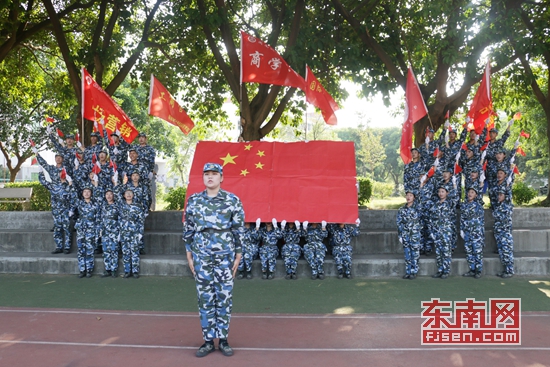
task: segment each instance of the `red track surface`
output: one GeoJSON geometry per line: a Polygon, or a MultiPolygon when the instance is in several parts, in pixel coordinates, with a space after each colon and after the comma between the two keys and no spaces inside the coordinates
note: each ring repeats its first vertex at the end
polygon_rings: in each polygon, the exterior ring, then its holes
{"type": "Polygon", "coordinates": [[[420,344],[421,317],[417,315],[234,315],[231,324],[230,343],[235,350],[234,357],[225,357],[218,351],[201,359],[193,355],[202,342],[198,314],[27,309],[12,309],[0,308],[0,367],[119,366],[141,367],[186,366],[331,366],[485,366],[550,366],[550,313],[522,313],[522,345],[517,347],[503,346],[428,347],[420,344]]]}

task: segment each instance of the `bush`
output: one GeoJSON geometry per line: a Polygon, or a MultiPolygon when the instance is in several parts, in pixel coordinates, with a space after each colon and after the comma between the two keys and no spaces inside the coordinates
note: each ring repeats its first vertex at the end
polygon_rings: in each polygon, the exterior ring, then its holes
{"type": "Polygon", "coordinates": [[[529,202],[537,196],[537,191],[529,186],[523,182],[516,182],[513,186],[512,190],[512,194],[514,202],[518,205],[525,204],[529,202]]]}
{"type": "Polygon", "coordinates": [[[362,177],[357,177],[357,181],[359,186],[358,199],[358,204],[361,206],[366,206],[366,205],[369,201],[372,195],[372,186],[371,182],[368,178],[362,177]]]}
{"type": "Polygon", "coordinates": [[[186,187],[178,187],[176,188],[170,188],[168,192],[163,199],[168,203],[166,210],[182,210],[184,206],[186,193],[186,187]]]}
{"type": "Polygon", "coordinates": [[[378,182],[375,181],[373,184],[373,196],[380,199],[383,199],[392,195],[394,191],[394,185],[390,183],[386,183],[378,182]]]}
{"type": "MultiPolygon", "coordinates": [[[[33,189],[32,196],[30,202],[30,210],[35,211],[51,211],[51,205],[50,192],[42,185],[37,181],[30,181],[26,182],[5,183],[5,188],[21,188],[32,187],[33,189]]],[[[3,204],[0,204],[0,211],[22,211],[22,204],[18,203],[7,203],[3,204]]]]}

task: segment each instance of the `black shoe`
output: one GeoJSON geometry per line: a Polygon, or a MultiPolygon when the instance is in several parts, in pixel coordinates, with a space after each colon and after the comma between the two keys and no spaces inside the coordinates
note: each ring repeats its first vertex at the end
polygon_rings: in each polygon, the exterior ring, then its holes
{"type": "Polygon", "coordinates": [[[66,249],[62,252],[64,252],[64,254],[70,254],[70,250],[68,249],[66,249]]]}
{"type": "Polygon", "coordinates": [[[268,272],[267,279],[268,279],[270,280],[274,278],[274,276],[272,272],[268,272]]]}
{"type": "Polygon", "coordinates": [[[288,280],[292,279],[291,278],[291,274],[289,273],[288,273],[285,275],[285,279],[288,280]]]}
{"type": "Polygon", "coordinates": [[[415,274],[411,274],[408,279],[411,280],[412,280],[416,279],[416,275],[415,274]]]}
{"type": "Polygon", "coordinates": [[[447,279],[449,275],[447,274],[442,274],[441,277],[441,279],[447,279]]]}
{"type": "Polygon", "coordinates": [[[432,254],[432,250],[427,250],[426,252],[425,250],[425,255],[428,256],[430,256],[432,254]]]}
{"type": "Polygon", "coordinates": [[[343,274],[342,272],[339,272],[337,276],[338,279],[342,279],[344,275],[343,274]]]}
{"type": "Polygon", "coordinates": [[[495,254],[499,254],[498,248],[494,250],[493,253],[495,254]]]}
{"type": "Polygon", "coordinates": [[[84,271],[80,271],[79,275],[77,276],[80,278],[82,278],[86,276],[86,272],[84,271]]]}
{"type": "Polygon", "coordinates": [[[502,273],[501,277],[504,278],[510,278],[514,275],[511,273],[505,272],[503,273],[502,273]]]}
{"type": "Polygon", "coordinates": [[[437,273],[433,275],[432,274],[432,278],[441,278],[443,274],[440,272],[437,273]]]}
{"type": "Polygon", "coordinates": [[[50,232],[54,232],[55,226],[51,228],[50,231],[50,232]]]}
{"type": "Polygon", "coordinates": [[[247,271],[246,278],[247,279],[251,279],[253,278],[252,273],[250,270],[248,273],[247,271]]]}
{"type": "Polygon", "coordinates": [[[474,276],[475,279],[477,279],[481,278],[481,272],[476,272],[474,276]]]}
{"type": "Polygon", "coordinates": [[[140,278],[139,277],[139,273],[133,273],[133,277],[136,279],[140,278]]]}
{"type": "Polygon", "coordinates": [[[324,280],[325,278],[325,277],[324,273],[320,273],[318,276],[318,277],[320,280],[324,280]]]}
{"type": "Polygon", "coordinates": [[[237,277],[235,278],[239,279],[243,279],[244,275],[243,276],[243,271],[239,271],[237,277]]]}
{"type": "Polygon", "coordinates": [[[294,280],[298,279],[297,278],[297,277],[296,273],[292,273],[291,275],[291,279],[294,280]]]}
{"type": "Polygon", "coordinates": [[[213,342],[211,343],[205,343],[198,349],[196,353],[196,357],[203,357],[209,354],[215,350],[215,348],[213,342]]]}
{"type": "Polygon", "coordinates": [[[59,248],[56,248],[55,250],[50,253],[55,254],[56,254],[64,252],[63,251],[63,250],[59,248]]]}
{"type": "Polygon", "coordinates": [[[233,350],[229,345],[227,341],[227,340],[223,341],[220,341],[218,348],[222,353],[225,356],[231,356],[234,354],[233,350]]]}
{"type": "Polygon", "coordinates": [[[94,252],[94,253],[98,255],[103,253],[102,249],[101,247],[97,247],[94,252]]]}
{"type": "Polygon", "coordinates": [[[419,253],[421,255],[425,255],[425,250],[423,249],[421,249],[419,253]]]}
{"type": "Polygon", "coordinates": [[[262,272],[262,279],[267,279],[267,273],[266,272],[262,272]]]}
{"type": "Polygon", "coordinates": [[[117,273],[118,272],[114,271],[111,273],[111,277],[113,278],[117,278],[117,273]]]}
{"type": "Polygon", "coordinates": [[[130,273],[127,273],[125,272],[123,277],[125,278],[129,278],[130,277],[130,273]]]}
{"type": "Polygon", "coordinates": [[[86,276],[88,278],[92,277],[92,271],[87,271],[86,276]]]}
{"type": "Polygon", "coordinates": [[[351,273],[347,273],[345,276],[346,278],[351,279],[352,277],[351,273]]]}
{"type": "Polygon", "coordinates": [[[406,274],[401,278],[405,279],[409,279],[410,278],[410,274],[406,274]]]}
{"type": "Polygon", "coordinates": [[[318,277],[317,274],[312,274],[311,277],[312,280],[318,279],[316,278],[318,277]]]}
{"type": "Polygon", "coordinates": [[[472,270],[470,270],[466,273],[462,274],[463,277],[473,277],[477,274],[472,270]]]}
{"type": "Polygon", "coordinates": [[[145,249],[140,249],[139,252],[140,255],[144,255],[147,253],[143,250],[145,249]]]}
{"type": "Polygon", "coordinates": [[[109,277],[112,275],[111,272],[112,271],[105,271],[101,276],[102,278],[109,277]]]}

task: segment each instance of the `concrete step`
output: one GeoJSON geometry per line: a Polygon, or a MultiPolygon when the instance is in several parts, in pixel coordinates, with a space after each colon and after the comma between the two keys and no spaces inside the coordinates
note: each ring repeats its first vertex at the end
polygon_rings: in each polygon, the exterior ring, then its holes
{"type": "MultiPolygon", "coordinates": [[[[78,274],[77,260],[74,252],[67,255],[61,254],[53,255],[41,252],[24,252],[20,253],[0,253],[0,273],[74,274],[78,274]]],[[[388,255],[354,256],[352,274],[357,277],[373,277],[402,276],[404,272],[404,261],[401,255],[388,255]]],[[[141,275],[170,276],[191,276],[185,256],[181,255],[166,256],[158,255],[144,255],[141,259],[141,275]]],[[[527,253],[515,252],[515,269],[516,275],[546,276],[550,273],[550,253],[527,253]]],[[[498,254],[486,253],[484,259],[484,275],[491,276],[502,270],[498,254]]],[[[436,272],[434,255],[430,257],[421,256],[419,275],[430,275],[436,272]]],[[[452,276],[459,276],[468,270],[466,261],[463,256],[455,255],[452,261],[452,276]]],[[[298,265],[297,273],[299,277],[310,277],[310,269],[305,260],[301,258],[298,265]]],[[[330,276],[336,276],[336,269],[332,258],[328,255],[325,261],[325,275],[330,276]]],[[[101,274],[104,269],[102,256],[96,256],[94,274],[101,274]]],[[[283,261],[278,258],[275,277],[284,277],[285,273],[283,261]]],[[[261,266],[259,260],[255,260],[253,264],[253,275],[257,277],[261,276],[261,266]]],[[[119,273],[122,272],[122,261],[120,261],[119,273]]]]}

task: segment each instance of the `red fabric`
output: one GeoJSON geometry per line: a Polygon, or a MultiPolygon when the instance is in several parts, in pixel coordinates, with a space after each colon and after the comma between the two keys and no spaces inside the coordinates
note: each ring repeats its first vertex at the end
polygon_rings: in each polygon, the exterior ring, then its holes
{"type": "Polygon", "coordinates": [[[462,150],[467,150],[468,148],[466,144],[467,143],[463,143],[461,147],[462,150]]]}
{"type": "Polygon", "coordinates": [[[440,150],[439,152],[439,147],[436,147],[435,151],[434,149],[433,157],[438,157],[440,150]]]}
{"type": "Polygon", "coordinates": [[[482,169],[484,171],[486,171],[487,165],[487,160],[485,160],[483,164],[482,169]]]}
{"type": "Polygon", "coordinates": [[[148,111],[149,115],[158,117],[177,127],[186,135],[193,129],[194,123],[183,108],[178,104],[169,92],[152,74],[151,76],[151,80],[149,100],[149,109],[148,111]]]}
{"type": "Polygon", "coordinates": [[[35,147],[35,142],[31,139],[29,139],[30,145],[33,147],[35,147]]]}
{"type": "Polygon", "coordinates": [[[312,104],[321,110],[322,115],[326,123],[330,125],[337,125],[337,118],[334,112],[340,108],[329,93],[324,88],[312,72],[310,68],[306,64],[306,78],[307,88],[305,93],[307,102],[312,104]]]}
{"type": "Polygon", "coordinates": [[[222,188],[237,195],[243,202],[247,222],[252,222],[259,218],[265,222],[274,218],[278,220],[319,222],[324,221],[338,223],[354,223],[358,217],[358,205],[354,145],[350,142],[317,141],[290,143],[268,142],[257,141],[238,143],[202,141],[197,144],[190,174],[190,182],[187,189],[187,196],[204,190],[202,168],[208,162],[223,164],[223,177],[222,188]]]}
{"type": "Polygon", "coordinates": [[[63,138],[64,136],[63,132],[59,129],[57,129],[57,133],[59,137],[63,138]]]}
{"type": "Polygon", "coordinates": [[[429,178],[433,177],[433,176],[435,173],[435,168],[433,165],[429,170],[427,174],[428,179],[429,178]]]}
{"type": "Polygon", "coordinates": [[[455,163],[454,172],[455,176],[456,175],[462,172],[462,169],[458,163],[455,163]]]}
{"type": "Polygon", "coordinates": [[[528,139],[530,138],[530,134],[522,130],[520,134],[520,137],[524,137],[528,139]]]}
{"type": "Polygon", "coordinates": [[[419,87],[415,78],[412,68],[409,67],[407,78],[405,102],[405,120],[403,124],[400,148],[400,154],[404,164],[408,164],[412,159],[411,151],[412,147],[412,140],[413,124],[425,116],[428,112],[419,87]]]}
{"type": "Polygon", "coordinates": [[[97,162],[94,165],[93,163],[92,172],[97,175],[98,174],[101,172],[101,168],[97,162]]]}
{"type": "Polygon", "coordinates": [[[78,143],[80,140],[79,133],[76,133],[75,135],[75,139],[78,143]]]}
{"type": "Polygon", "coordinates": [[[66,168],[62,168],[62,169],[60,173],[60,179],[65,180],[67,175],[67,173],[65,169],[66,168]]]}
{"type": "MultiPolygon", "coordinates": [[[[136,138],[139,133],[128,116],[108,94],[97,84],[86,70],[82,68],[82,117],[92,121],[99,121],[104,118],[105,123],[105,127],[109,134],[116,130],[120,131],[122,137],[126,142],[130,143],[136,138]]],[[[102,135],[102,128],[100,132],[102,135]]]]}
{"type": "Polygon", "coordinates": [[[296,87],[306,92],[306,83],[303,77],[296,73],[280,55],[272,48],[267,44],[256,38],[242,31],[241,32],[241,83],[246,82],[253,82],[267,84],[296,87]]]}
{"type": "Polygon", "coordinates": [[[520,175],[519,169],[518,169],[517,165],[514,165],[513,172],[515,174],[520,175]]]}
{"type": "Polygon", "coordinates": [[[517,149],[517,153],[523,156],[526,156],[526,154],[521,147],[518,147],[517,149]]]}
{"type": "Polygon", "coordinates": [[[37,158],[36,157],[32,157],[34,158],[31,160],[31,165],[35,165],[38,164],[37,158]]]}
{"type": "Polygon", "coordinates": [[[476,134],[480,135],[485,125],[485,121],[492,118],[495,114],[493,110],[491,87],[490,78],[490,63],[488,62],[480,84],[471,105],[467,116],[469,116],[473,124],[476,134]]]}
{"type": "Polygon", "coordinates": [[[489,142],[487,142],[482,146],[481,146],[480,150],[481,152],[486,150],[488,146],[489,142]]]}
{"type": "Polygon", "coordinates": [[[46,122],[50,124],[54,122],[54,119],[51,117],[46,117],[46,122]]]}

